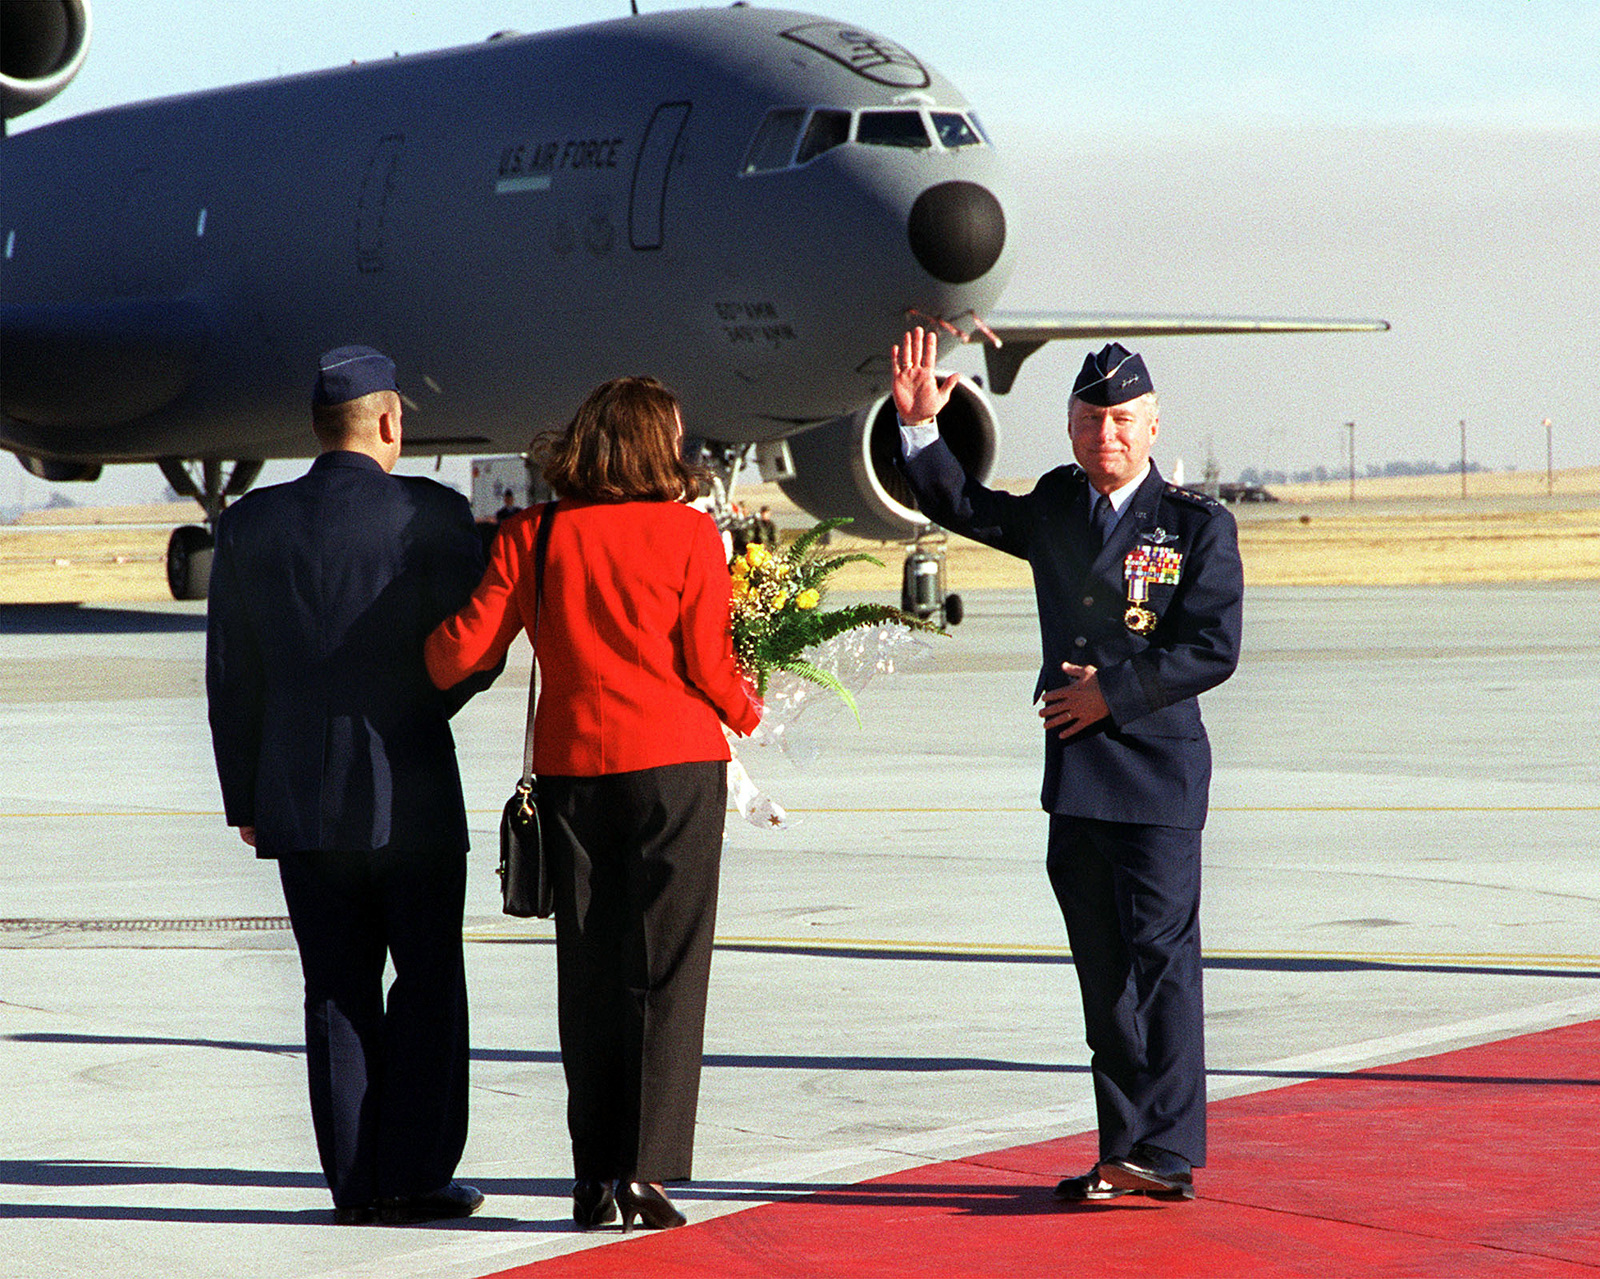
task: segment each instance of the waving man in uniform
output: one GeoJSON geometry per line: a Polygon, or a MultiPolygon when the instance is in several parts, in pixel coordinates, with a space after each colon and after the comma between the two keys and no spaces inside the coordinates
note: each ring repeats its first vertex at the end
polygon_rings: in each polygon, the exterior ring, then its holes
{"type": "Polygon", "coordinates": [[[1231,676],[1239,655],[1243,583],[1234,519],[1215,501],[1164,482],[1149,457],[1159,429],[1159,407],[1144,361],[1114,342],[1086,358],[1068,405],[1068,434],[1077,465],[1052,469],[1025,496],[990,490],[969,476],[938,434],[937,419],[959,376],[936,376],[937,335],[917,329],[894,348],[894,398],[900,419],[905,473],[925,514],[948,529],[1030,561],[1035,582],[1044,660],[1034,694],[1045,729],[1044,809],[1051,815],[1046,869],[1065,920],[1081,991],[1098,1115],[1099,1160],[1089,1172],[1060,1181],[1055,1196],[1070,1203],[1139,1194],[1174,1200],[1193,1199],[1193,1168],[1205,1162],[1205,1077],[1199,913],[1201,835],[1206,815],[1212,760],[1196,697],[1231,676]]]}

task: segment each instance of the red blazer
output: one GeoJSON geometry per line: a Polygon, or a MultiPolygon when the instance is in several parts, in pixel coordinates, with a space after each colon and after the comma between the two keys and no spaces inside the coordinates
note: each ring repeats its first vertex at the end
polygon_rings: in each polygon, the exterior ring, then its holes
{"type": "MultiPolygon", "coordinates": [[[[666,501],[609,503],[562,500],[551,530],[536,648],[542,680],[535,725],[535,772],[542,775],[597,776],[677,763],[728,760],[731,755],[720,724],[746,735],[760,723],[761,705],[735,665],[731,641],[730,577],[720,536],[711,517],[682,504],[666,501]]],[[[433,630],[424,646],[428,673],[444,689],[501,661],[518,632],[533,627],[535,617],[534,542],[544,505],[526,509],[500,524],[486,573],[467,606],[433,630]]]]}

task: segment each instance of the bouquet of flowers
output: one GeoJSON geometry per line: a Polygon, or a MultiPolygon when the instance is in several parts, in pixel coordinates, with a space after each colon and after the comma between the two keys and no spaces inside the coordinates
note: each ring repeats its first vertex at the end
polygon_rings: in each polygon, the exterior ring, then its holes
{"type": "Polygon", "coordinates": [[[841,516],[819,522],[784,550],[776,553],[754,543],[732,563],[732,625],[735,656],[764,698],[774,672],[784,672],[834,691],[860,719],[852,693],[836,673],[807,658],[806,653],[852,631],[889,625],[936,632],[936,626],[885,604],[860,603],[829,610],[822,608],[828,578],[847,563],[868,562],[882,566],[882,562],[865,551],[819,554],[825,534],[852,521],[841,516]]]}

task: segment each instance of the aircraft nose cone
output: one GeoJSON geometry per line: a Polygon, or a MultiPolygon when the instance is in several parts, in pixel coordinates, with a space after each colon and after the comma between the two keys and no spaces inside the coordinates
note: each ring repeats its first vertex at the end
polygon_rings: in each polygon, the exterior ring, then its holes
{"type": "Polygon", "coordinates": [[[908,218],[908,234],[911,247],[919,263],[935,278],[950,284],[966,284],[983,276],[997,263],[1005,244],[1005,217],[999,200],[987,188],[969,181],[949,181],[932,187],[922,193],[915,202],[908,218]]]}

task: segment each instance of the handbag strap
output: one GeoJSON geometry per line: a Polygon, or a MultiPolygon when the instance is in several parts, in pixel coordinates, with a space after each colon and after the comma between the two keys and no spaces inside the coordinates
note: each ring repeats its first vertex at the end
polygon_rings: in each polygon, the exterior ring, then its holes
{"type": "Polygon", "coordinates": [[[553,496],[541,512],[534,551],[535,597],[534,625],[530,637],[534,651],[534,663],[530,669],[529,698],[525,734],[524,765],[522,777],[522,788],[531,787],[533,772],[535,711],[538,665],[538,631],[542,608],[542,591],[549,538],[557,503],[553,496]]]}

